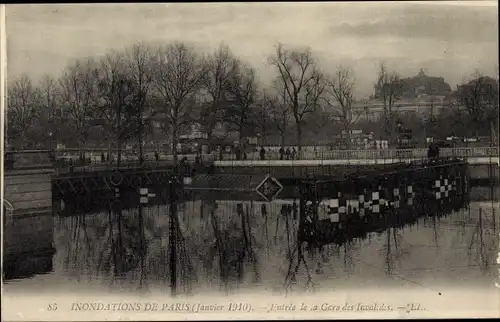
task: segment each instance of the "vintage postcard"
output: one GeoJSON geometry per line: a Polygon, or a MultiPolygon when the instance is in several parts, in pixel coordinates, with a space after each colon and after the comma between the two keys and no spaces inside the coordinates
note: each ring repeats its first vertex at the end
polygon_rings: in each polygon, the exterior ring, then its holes
{"type": "Polygon", "coordinates": [[[498,1],[375,2],[293,2],[207,3],[39,4],[1,5],[2,207],[2,319],[6,321],[345,319],[500,318],[500,253],[498,1]]]}

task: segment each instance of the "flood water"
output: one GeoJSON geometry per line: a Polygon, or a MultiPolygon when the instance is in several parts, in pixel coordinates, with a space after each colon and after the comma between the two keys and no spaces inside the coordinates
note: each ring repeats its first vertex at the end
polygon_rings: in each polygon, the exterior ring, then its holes
{"type": "MultiPolygon", "coordinates": [[[[373,233],[363,240],[358,239],[343,245],[327,245],[320,251],[306,252],[302,261],[298,260],[296,242],[297,221],[281,214],[282,203],[292,201],[280,200],[265,204],[264,215],[261,202],[189,200],[179,205],[178,214],[181,235],[177,243],[177,273],[178,293],[189,295],[218,292],[230,294],[257,290],[261,293],[274,293],[333,290],[337,289],[391,287],[400,288],[433,289],[456,287],[493,287],[498,277],[497,255],[500,251],[500,218],[498,204],[498,189],[472,188],[470,203],[464,208],[441,217],[423,217],[414,225],[396,229],[391,228],[381,233],[373,233]],[[243,213],[237,211],[237,203],[243,204],[243,213]]],[[[70,292],[88,291],[145,293],[155,291],[170,293],[169,238],[169,205],[160,205],[126,210],[53,217],[53,240],[56,251],[52,258],[52,270],[45,274],[36,274],[28,278],[9,280],[4,286],[6,292],[25,289],[31,291],[63,288],[70,292]]]]}

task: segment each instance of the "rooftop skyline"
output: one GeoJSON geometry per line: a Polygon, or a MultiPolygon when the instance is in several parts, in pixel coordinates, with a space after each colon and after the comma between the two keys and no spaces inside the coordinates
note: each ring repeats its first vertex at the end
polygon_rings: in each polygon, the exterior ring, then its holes
{"type": "Polygon", "coordinates": [[[11,79],[25,73],[36,79],[46,73],[57,78],[65,66],[79,58],[102,55],[113,49],[121,49],[138,42],[157,43],[177,40],[189,42],[199,47],[201,51],[209,52],[222,42],[230,46],[234,53],[256,68],[261,79],[266,84],[274,75],[274,70],[266,66],[267,57],[273,54],[274,47],[279,41],[288,46],[309,46],[320,61],[325,72],[334,72],[336,65],[342,63],[355,71],[358,98],[368,97],[372,93],[379,62],[384,60],[391,69],[399,72],[402,77],[414,77],[422,68],[428,76],[443,77],[453,88],[476,69],[492,77],[498,72],[498,3],[494,1],[479,1],[471,3],[361,3],[202,3],[55,5],[7,5],[6,12],[8,78],[11,79]]]}

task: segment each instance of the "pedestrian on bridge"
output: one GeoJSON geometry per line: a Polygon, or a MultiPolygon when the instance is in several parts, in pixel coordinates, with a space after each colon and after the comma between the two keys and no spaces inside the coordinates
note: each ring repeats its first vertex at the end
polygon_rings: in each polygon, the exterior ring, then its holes
{"type": "Polygon", "coordinates": [[[105,161],[105,157],[104,152],[101,152],[101,163],[104,163],[105,161]]]}
{"type": "Polygon", "coordinates": [[[265,151],[264,147],[261,147],[260,152],[260,160],[265,160],[265,155],[266,151],[265,151]]]}
{"type": "Polygon", "coordinates": [[[283,147],[280,147],[279,152],[280,160],[283,160],[284,158],[284,154],[285,152],[283,147]]]}
{"type": "Polygon", "coordinates": [[[434,155],[434,151],[433,144],[432,142],[431,145],[430,143],[427,151],[427,155],[428,159],[432,159],[434,155]]]}
{"type": "Polygon", "coordinates": [[[288,146],[285,153],[286,155],[286,160],[290,160],[291,156],[291,152],[288,146]]]}
{"type": "Polygon", "coordinates": [[[433,143],[432,142],[429,146],[427,155],[428,157],[428,159],[433,160],[437,159],[439,156],[439,148],[437,144],[433,143]]]}
{"type": "Polygon", "coordinates": [[[291,159],[294,160],[296,156],[296,152],[297,153],[295,149],[295,147],[293,147],[291,153],[291,159]]]}
{"type": "Polygon", "coordinates": [[[156,151],[154,153],[156,162],[160,161],[159,160],[159,156],[158,151],[154,150],[156,151]]]}

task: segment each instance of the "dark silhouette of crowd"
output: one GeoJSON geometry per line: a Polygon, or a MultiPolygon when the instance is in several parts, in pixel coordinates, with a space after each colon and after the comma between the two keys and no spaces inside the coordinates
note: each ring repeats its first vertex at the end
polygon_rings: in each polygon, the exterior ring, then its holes
{"type": "Polygon", "coordinates": [[[295,147],[294,147],[290,150],[289,146],[288,148],[287,146],[286,151],[282,146],[279,150],[280,161],[281,160],[291,160],[295,159],[296,153],[295,147]]]}
{"type": "Polygon", "coordinates": [[[435,160],[439,158],[440,149],[438,144],[434,143],[431,143],[429,146],[427,154],[428,159],[435,160]]]}

